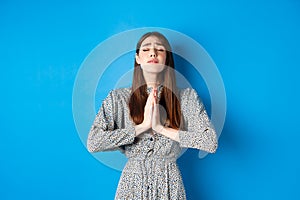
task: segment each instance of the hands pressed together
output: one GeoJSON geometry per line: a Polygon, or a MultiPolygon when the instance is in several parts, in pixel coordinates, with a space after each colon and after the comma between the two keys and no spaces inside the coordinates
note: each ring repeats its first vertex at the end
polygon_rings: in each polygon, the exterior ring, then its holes
{"type": "Polygon", "coordinates": [[[155,89],[153,89],[149,95],[147,101],[145,105],[144,112],[144,118],[143,122],[135,127],[136,131],[136,135],[138,135],[150,129],[158,133],[160,133],[164,127],[161,125],[160,118],[159,107],[157,95],[157,90],[155,89]]]}
{"type": "Polygon", "coordinates": [[[144,109],[144,119],[142,123],[138,125],[135,126],[136,136],[137,136],[146,131],[150,129],[154,131],[155,132],[170,138],[174,140],[179,141],[178,130],[173,129],[171,128],[167,128],[162,125],[160,119],[160,113],[159,109],[158,96],[157,89],[153,89],[149,95],[144,109]]]}
{"type": "Polygon", "coordinates": [[[163,127],[160,121],[160,116],[158,100],[157,93],[157,89],[153,89],[149,95],[145,106],[144,113],[144,120],[142,124],[147,128],[150,129],[150,128],[154,131],[159,133],[160,132],[162,131],[163,127]]]}

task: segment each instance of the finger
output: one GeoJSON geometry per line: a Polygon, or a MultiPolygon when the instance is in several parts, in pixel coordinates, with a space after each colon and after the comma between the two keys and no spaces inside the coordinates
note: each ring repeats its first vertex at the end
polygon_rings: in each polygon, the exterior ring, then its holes
{"type": "Polygon", "coordinates": [[[155,104],[157,105],[154,105],[153,111],[152,122],[152,127],[155,127],[160,124],[160,116],[159,109],[159,105],[155,104]]]}
{"type": "Polygon", "coordinates": [[[155,103],[157,103],[158,96],[158,92],[156,87],[153,91],[153,94],[155,103]]]}
{"type": "Polygon", "coordinates": [[[153,112],[154,108],[153,107],[155,106],[151,105],[150,108],[149,116],[151,120],[153,116],[153,112]]]}
{"type": "Polygon", "coordinates": [[[153,107],[153,109],[154,117],[160,118],[158,117],[160,116],[159,109],[159,104],[155,104],[153,107]]]}
{"type": "Polygon", "coordinates": [[[153,101],[153,96],[151,95],[149,95],[147,99],[145,107],[146,106],[147,107],[151,106],[151,105],[153,101]]]}
{"type": "Polygon", "coordinates": [[[153,91],[154,98],[158,97],[157,96],[157,91],[156,87],[153,91]]]}

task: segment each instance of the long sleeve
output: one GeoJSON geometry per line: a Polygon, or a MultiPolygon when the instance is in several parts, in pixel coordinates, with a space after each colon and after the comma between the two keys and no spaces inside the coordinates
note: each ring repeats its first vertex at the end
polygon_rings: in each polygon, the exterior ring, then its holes
{"type": "Polygon", "coordinates": [[[185,89],[183,96],[184,100],[182,103],[182,110],[184,118],[184,130],[180,130],[179,133],[180,146],[187,148],[194,148],[206,151],[210,153],[214,153],[217,148],[217,136],[213,126],[210,121],[203,104],[199,97],[194,89],[185,89]]]}
{"type": "Polygon", "coordinates": [[[135,130],[133,126],[128,123],[125,127],[118,127],[120,123],[117,123],[117,120],[124,121],[125,116],[119,116],[124,114],[124,112],[120,112],[120,109],[128,109],[126,108],[121,108],[118,103],[116,99],[116,96],[112,90],[103,102],[102,105],[97,114],[93,124],[90,130],[87,141],[87,147],[89,152],[93,152],[115,150],[122,150],[122,146],[133,143],[135,136],[135,130]],[[119,106],[120,108],[115,108],[119,106]]]}

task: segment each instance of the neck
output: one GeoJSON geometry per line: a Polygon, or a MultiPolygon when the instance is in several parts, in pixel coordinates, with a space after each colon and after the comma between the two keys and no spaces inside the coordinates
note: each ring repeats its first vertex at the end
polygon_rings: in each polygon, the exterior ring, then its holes
{"type": "Polygon", "coordinates": [[[147,87],[151,87],[156,88],[162,83],[162,76],[161,74],[157,74],[153,73],[150,74],[146,73],[148,74],[144,74],[144,78],[147,85],[147,87]]]}

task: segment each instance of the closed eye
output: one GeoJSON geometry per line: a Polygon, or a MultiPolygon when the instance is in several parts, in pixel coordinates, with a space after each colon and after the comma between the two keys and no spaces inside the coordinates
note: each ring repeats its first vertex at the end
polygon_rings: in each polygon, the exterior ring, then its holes
{"type": "MultiPolygon", "coordinates": [[[[159,49],[154,49],[155,51],[164,52],[166,50],[162,48],[159,49]]],[[[150,50],[149,48],[146,48],[141,50],[144,52],[146,52],[150,50]]]]}

